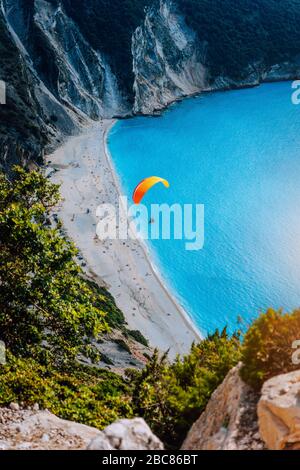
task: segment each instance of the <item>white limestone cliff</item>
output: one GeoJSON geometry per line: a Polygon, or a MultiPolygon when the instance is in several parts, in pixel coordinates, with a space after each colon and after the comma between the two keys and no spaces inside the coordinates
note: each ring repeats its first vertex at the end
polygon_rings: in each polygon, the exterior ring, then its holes
{"type": "Polygon", "coordinates": [[[195,94],[207,87],[207,71],[205,65],[206,43],[199,45],[195,33],[187,27],[184,19],[177,10],[173,2],[168,0],[161,0],[159,8],[151,8],[146,15],[144,24],[135,31],[132,44],[133,66],[135,78],[134,85],[135,101],[133,109],[134,113],[151,114],[166,107],[170,103],[183,97],[195,94]]]}

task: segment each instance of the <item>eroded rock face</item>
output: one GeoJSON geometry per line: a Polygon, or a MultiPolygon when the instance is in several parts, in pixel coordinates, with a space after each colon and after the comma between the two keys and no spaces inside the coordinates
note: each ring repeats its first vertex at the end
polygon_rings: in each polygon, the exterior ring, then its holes
{"type": "Polygon", "coordinates": [[[264,448],[258,433],[258,428],[256,412],[256,407],[258,399],[257,395],[242,381],[239,375],[240,365],[230,371],[224,381],[216,390],[213,394],[209,402],[205,411],[191,429],[182,447],[183,450],[257,450],[264,448]]]}
{"type": "Polygon", "coordinates": [[[135,97],[133,112],[137,114],[153,114],[158,113],[171,103],[184,97],[206,91],[224,90],[255,86],[263,82],[292,79],[299,77],[300,69],[299,56],[290,61],[275,63],[271,66],[266,64],[258,55],[257,60],[252,60],[241,70],[236,78],[225,72],[214,73],[214,65],[209,58],[209,52],[212,46],[211,39],[201,35],[201,30],[197,33],[187,25],[188,19],[183,13],[181,2],[177,0],[161,0],[148,9],[143,24],[133,33],[132,47],[134,81],[134,93],[135,97]]]}
{"type": "MultiPolygon", "coordinates": [[[[132,48],[126,51],[126,61],[129,68],[125,85],[119,78],[121,64],[118,61],[118,70],[115,69],[115,54],[113,49],[109,54],[103,52],[101,47],[92,46],[84,30],[66,7],[68,1],[35,0],[30,2],[23,0],[2,0],[1,5],[6,27],[24,62],[24,68],[31,72],[30,82],[36,81],[35,86],[30,92],[40,107],[34,115],[45,116],[50,123],[48,133],[57,129],[65,135],[77,131],[77,126],[91,118],[95,120],[117,116],[127,116],[133,113],[150,114],[161,111],[171,102],[202,91],[226,89],[256,85],[263,81],[269,81],[299,77],[300,69],[299,57],[291,62],[286,62],[267,67],[259,57],[253,63],[249,63],[236,79],[228,77],[225,72],[215,74],[208,56],[212,46],[210,37],[200,31],[195,31],[188,26],[188,18],[180,0],[162,0],[152,3],[141,16],[139,26],[130,29],[129,40],[132,36],[132,48]]],[[[83,18],[88,18],[86,10],[87,3],[83,2],[80,12],[83,18]]],[[[97,12],[97,0],[93,3],[97,12]]]]}
{"type": "Polygon", "coordinates": [[[271,379],[264,384],[260,401],[258,405],[259,427],[261,436],[268,448],[272,450],[295,449],[300,449],[300,370],[298,371],[276,377],[271,379]]]}
{"type": "Polygon", "coordinates": [[[200,91],[205,88],[207,84],[205,63],[206,49],[206,43],[199,44],[195,33],[188,28],[183,17],[178,11],[174,2],[167,0],[161,0],[158,9],[152,8],[148,11],[143,25],[136,30],[133,37],[132,49],[133,61],[133,68],[135,77],[134,86],[135,98],[134,109],[135,113],[151,114],[155,111],[161,110],[173,101],[185,96],[191,95],[200,91]]]}
{"type": "Polygon", "coordinates": [[[98,119],[102,117],[111,117],[121,111],[125,106],[115,78],[108,63],[100,53],[93,50],[89,43],[84,39],[75,23],[68,17],[60,6],[56,8],[44,0],[35,0],[35,11],[34,20],[43,35],[48,47],[52,52],[56,66],[59,71],[57,78],[57,93],[60,101],[82,112],[93,119],[98,119]]]}
{"type": "Polygon", "coordinates": [[[27,410],[21,410],[17,407],[12,405],[10,409],[0,409],[0,450],[117,450],[156,450],[163,449],[163,445],[156,436],[153,435],[149,428],[143,420],[138,418],[131,420],[121,420],[109,426],[102,431],[96,429],[91,427],[61,419],[47,411],[27,410]]]}

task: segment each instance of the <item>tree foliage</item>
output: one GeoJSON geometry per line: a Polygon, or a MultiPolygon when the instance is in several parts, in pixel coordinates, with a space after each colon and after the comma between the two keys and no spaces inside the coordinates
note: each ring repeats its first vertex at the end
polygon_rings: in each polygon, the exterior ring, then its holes
{"type": "Polygon", "coordinates": [[[182,442],[193,423],[197,420],[204,409],[212,393],[223,380],[231,368],[236,365],[240,358],[240,343],[238,335],[228,336],[226,329],[219,333],[218,331],[197,345],[193,345],[190,353],[182,358],[178,357],[174,363],[170,364],[167,360],[167,354],[160,357],[157,351],[149,362],[144,370],[139,373],[132,371],[128,373],[133,387],[132,392],[133,407],[137,415],[142,416],[150,426],[153,431],[170,447],[178,448],[182,442]]]}
{"type": "Polygon", "coordinates": [[[81,271],[74,259],[77,253],[73,244],[60,234],[59,227],[50,226],[49,211],[59,201],[58,187],[52,184],[37,171],[29,173],[17,167],[14,183],[8,180],[4,174],[0,174],[0,327],[1,337],[10,351],[19,356],[30,356],[45,361],[64,362],[73,358],[80,352],[91,355],[92,351],[90,346],[91,340],[107,329],[104,311],[99,308],[99,302],[104,300],[81,278],[81,271]]]}
{"type": "Polygon", "coordinates": [[[6,406],[13,402],[21,403],[25,407],[32,406],[37,402],[41,409],[47,409],[59,417],[91,426],[101,429],[120,418],[131,418],[133,413],[129,388],[122,377],[105,370],[99,370],[89,367],[74,366],[72,371],[63,371],[41,365],[32,359],[15,358],[12,354],[8,354],[6,365],[0,367],[0,406],[6,406]]]}
{"type": "Polygon", "coordinates": [[[266,313],[261,315],[253,324],[245,335],[242,352],[243,362],[244,366],[241,372],[242,378],[254,388],[259,389],[265,381],[275,376],[295,370],[299,369],[299,365],[293,364],[292,357],[294,351],[292,346],[295,341],[300,339],[300,309],[289,314],[285,314],[280,310],[269,309],[266,313]]]}
{"type": "Polygon", "coordinates": [[[249,64],[255,64],[258,68],[261,62],[265,65],[272,65],[296,58],[299,54],[300,28],[300,0],[177,0],[178,5],[184,14],[188,25],[197,32],[199,40],[208,44],[207,55],[207,60],[211,73],[211,78],[222,75],[237,79],[242,79],[249,64]]]}

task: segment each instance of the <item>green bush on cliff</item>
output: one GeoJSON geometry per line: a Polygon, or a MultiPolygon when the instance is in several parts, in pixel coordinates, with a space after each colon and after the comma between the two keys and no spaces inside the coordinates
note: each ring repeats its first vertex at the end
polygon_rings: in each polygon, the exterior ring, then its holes
{"type": "Polygon", "coordinates": [[[292,346],[295,341],[300,339],[300,309],[288,314],[284,314],[281,310],[277,311],[270,309],[266,313],[261,315],[253,324],[249,329],[245,336],[242,351],[242,358],[244,366],[241,372],[242,378],[249,384],[258,390],[265,381],[277,375],[293,371],[299,369],[299,365],[293,365],[292,356],[295,351],[292,346]]]}
{"type": "Polygon", "coordinates": [[[9,181],[4,174],[0,172],[0,340],[5,342],[7,350],[7,365],[0,365],[0,406],[6,406],[13,401],[29,406],[38,403],[42,409],[48,409],[59,417],[101,428],[120,418],[133,416],[129,386],[119,375],[103,370],[80,366],[75,359],[80,352],[96,360],[97,354],[91,346],[91,340],[108,330],[108,325],[125,331],[125,320],[123,314],[116,306],[113,298],[106,290],[83,278],[81,268],[76,264],[77,249],[61,234],[60,225],[51,224],[50,210],[59,200],[58,186],[52,184],[39,172],[35,171],[30,173],[16,166],[14,182],[9,181]]]}
{"type": "Polygon", "coordinates": [[[287,314],[270,309],[256,320],[245,335],[242,346],[238,335],[228,336],[226,329],[210,336],[192,348],[189,354],[170,363],[166,354],[162,357],[156,352],[142,371],[129,370],[126,380],[108,371],[81,366],[74,361],[80,352],[95,358],[96,354],[90,346],[91,340],[111,327],[118,327],[126,334],[142,342],[146,341],[137,331],[125,331],[124,315],[117,308],[113,299],[103,288],[83,279],[81,270],[75,261],[77,250],[61,233],[60,227],[52,224],[48,211],[59,201],[58,188],[37,172],[29,173],[17,167],[13,184],[0,172],[0,339],[6,343],[8,363],[0,367],[0,407],[15,401],[30,406],[36,403],[63,418],[102,428],[119,418],[141,416],[168,447],[178,448],[193,423],[204,410],[213,392],[221,383],[229,371],[241,358],[244,363],[242,378],[257,389],[268,378],[300,368],[292,363],[293,343],[300,338],[300,310],[287,314]]]}
{"type": "Polygon", "coordinates": [[[177,358],[173,364],[168,364],[166,355],[160,358],[157,351],[142,372],[128,371],[132,386],[132,395],[133,407],[136,414],[143,417],[150,426],[153,432],[157,434],[168,446],[178,448],[191,426],[200,416],[213,392],[224,379],[231,368],[236,365],[240,358],[240,341],[237,335],[229,336],[225,330],[221,333],[217,332],[197,345],[193,345],[190,353],[182,358],[177,358]]]}
{"type": "Polygon", "coordinates": [[[50,365],[45,366],[30,358],[17,358],[8,351],[7,364],[0,367],[0,408],[14,402],[20,403],[26,407],[39,403],[41,409],[47,409],[59,417],[89,425],[101,429],[118,419],[142,416],[158,436],[170,447],[175,448],[179,446],[193,423],[204,409],[212,393],[223,380],[228,372],[239,360],[240,341],[237,336],[229,337],[224,329],[221,334],[217,332],[199,344],[192,346],[191,352],[182,359],[178,357],[173,364],[168,363],[166,354],[160,358],[156,352],[143,371],[127,370],[127,380],[111,372],[73,364],[73,368],[58,369],[50,365]]]}
{"type": "Polygon", "coordinates": [[[8,353],[7,364],[0,367],[0,407],[6,406],[13,402],[21,403],[26,407],[39,403],[41,409],[47,409],[59,417],[92,426],[100,429],[121,418],[131,418],[133,414],[128,386],[120,376],[104,370],[98,370],[90,367],[86,368],[78,366],[67,372],[59,371],[51,367],[42,366],[32,359],[18,359],[8,353]]]}
{"type": "Polygon", "coordinates": [[[58,186],[52,184],[37,171],[29,173],[19,168],[15,168],[15,179],[13,183],[8,180],[4,174],[0,174],[0,329],[1,339],[12,353],[21,357],[32,357],[44,363],[55,363],[60,366],[75,358],[81,352],[91,357],[96,357],[91,345],[91,338],[97,338],[100,333],[107,330],[106,315],[114,314],[114,304],[111,298],[91,287],[81,276],[81,270],[74,259],[77,254],[77,250],[72,243],[62,236],[58,227],[50,226],[49,211],[59,200],[58,186]]]}

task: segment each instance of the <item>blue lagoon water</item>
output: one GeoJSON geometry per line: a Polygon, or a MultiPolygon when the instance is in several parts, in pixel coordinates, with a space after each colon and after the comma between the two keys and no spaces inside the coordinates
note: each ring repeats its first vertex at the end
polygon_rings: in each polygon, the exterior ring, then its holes
{"type": "Polygon", "coordinates": [[[160,117],[141,117],[118,122],[109,135],[109,148],[125,194],[130,198],[135,187],[143,178],[154,175],[166,178],[170,183],[170,190],[158,185],[147,194],[143,202],[147,203],[203,203],[205,207],[205,245],[201,251],[185,251],[183,241],[148,241],[154,260],[170,288],[204,334],[227,325],[231,331],[241,326],[240,319],[245,326],[262,311],[271,306],[275,308],[292,309],[300,306],[300,107],[291,103],[291,83],[267,84],[257,88],[223,93],[214,93],[187,100],[173,106],[160,117]]]}

